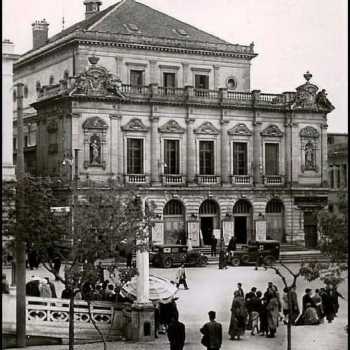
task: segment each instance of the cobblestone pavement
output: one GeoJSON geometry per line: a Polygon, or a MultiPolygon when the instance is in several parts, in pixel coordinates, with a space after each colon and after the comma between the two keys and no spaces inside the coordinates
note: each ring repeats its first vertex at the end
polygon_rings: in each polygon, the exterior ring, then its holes
{"type": "MultiPolygon", "coordinates": [[[[279,325],[276,338],[270,339],[260,336],[251,336],[248,330],[241,341],[229,341],[227,332],[233,291],[236,287],[237,282],[241,282],[246,293],[253,285],[264,292],[268,281],[272,281],[282,290],[282,284],[279,278],[274,272],[261,270],[255,271],[253,267],[232,267],[225,270],[219,270],[215,265],[204,268],[187,268],[189,291],[180,289],[178,293],[179,299],[177,303],[180,315],[180,320],[186,324],[186,339],[185,350],[204,349],[200,343],[201,336],[199,329],[207,320],[207,313],[210,309],[217,311],[217,320],[223,324],[224,338],[222,349],[259,350],[273,350],[286,349],[286,326],[279,325]]],[[[292,350],[307,350],[311,349],[324,350],[340,350],[347,349],[348,336],[344,329],[348,322],[348,305],[347,298],[348,292],[347,280],[339,286],[339,290],[346,298],[346,300],[340,300],[340,308],[338,316],[331,324],[325,323],[318,326],[301,326],[292,328],[292,350]]],[[[108,343],[108,350],[133,350],[150,349],[155,350],[170,349],[166,335],[161,335],[155,341],[144,343],[122,342],[108,343]]],[[[300,304],[305,288],[316,288],[322,286],[319,281],[308,283],[300,278],[297,289],[300,304]]],[[[175,278],[176,269],[151,269],[151,273],[157,274],[171,279],[175,278]]],[[[102,350],[104,346],[100,343],[75,345],[76,350],[102,350]]],[[[25,349],[38,349],[61,350],[68,349],[67,345],[29,347],[25,349]]],[[[35,271],[28,271],[28,277],[34,274],[38,274],[42,276],[48,276],[42,269],[35,271]]],[[[62,286],[56,283],[58,291],[62,290],[62,286]]]]}

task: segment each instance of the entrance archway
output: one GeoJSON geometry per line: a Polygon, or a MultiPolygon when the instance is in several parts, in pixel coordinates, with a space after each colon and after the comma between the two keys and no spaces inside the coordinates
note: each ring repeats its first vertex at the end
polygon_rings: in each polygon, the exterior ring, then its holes
{"type": "Polygon", "coordinates": [[[175,244],[179,241],[182,245],[186,243],[185,230],[185,210],[182,202],[178,200],[173,199],[173,200],[168,201],[163,210],[164,226],[164,244],[175,244]]]}
{"type": "Polygon", "coordinates": [[[246,242],[252,238],[252,206],[249,201],[243,199],[239,199],[236,203],[233,208],[234,226],[234,234],[236,238],[236,242],[241,244],[245,244],[246,242]]]}
{"type": "Polygon", "coordinates": [[[272,199],[267,203],[265,213],[266,211],[266,235],[271,239],[277,240],[281,242],[285,240],[284,217],[284,206],[282,201],[278,199],[272,199]]]}
{"type": "Polygon", "coordinates": [[[218,203],[211,199],[209,199],[204,201],[201,205],[199,209],[200,225],[201,233],[202,231],[203,243],[205,245],[210,245],[214,229],[220,229],[220,209],[218,203]]]}

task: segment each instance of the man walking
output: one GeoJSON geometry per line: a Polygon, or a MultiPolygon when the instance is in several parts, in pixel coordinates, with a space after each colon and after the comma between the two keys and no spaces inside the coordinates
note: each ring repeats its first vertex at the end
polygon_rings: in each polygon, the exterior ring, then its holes
{"type": "Polygon", "coordinates": [[[238,283],[237,284],[237,291],[240,297],[241,296],[243,299],[245,296],[244,292],[242,288],[242,284],[240,282],[238,283]]]}
{"type": "Polygon", "coordinates": [[[178,321],[178,317],[174,315],[173,315],[170,322],[167,330],[167,334],[170,344],[170,350],[183,350],[184,345],[185,341],[185,328],[184,324],[178,321]]]}
{"type": "Polygon", "coordinates": [[[189,289],[187,285],[186,278],[185,266],[183,263],[178,270],[176,276],[176,285],[178,289],[181,283],[182,285],[183,283],[185,290],[187,290],[189,289]]]}
{"type": "Polygon", "coordinates": [[[202,341],[201,342],[207,349],[208,350],[219,350],[221,346],[222,342],[222,325],[219,323],[215,321],[216,315],[215,311],[209,311],[209,313],[208,313],[210,321],[205,324],[204,325],[200,330],[200,331],[203,335],[202,341]]]}

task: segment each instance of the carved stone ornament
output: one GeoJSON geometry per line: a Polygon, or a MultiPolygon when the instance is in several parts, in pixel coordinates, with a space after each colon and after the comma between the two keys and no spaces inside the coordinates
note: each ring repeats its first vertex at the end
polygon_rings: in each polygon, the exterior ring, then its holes
{"type": "Polygon", "coordinates": [[[197,128],[194,131],[195,134],[204,134],[217,135],[219,134],[219,130],[210,122],[205,122],[202,124],[197,128]]]}
{"type": "Polygon", "coordinates": [[[58,128],[57,122],[54,120],[50,120],[47,125],[47,129],[48,133],[53,133],[57,132],[58,128]]]}
{"type": "Polygon", "coordinates": [[[227,131],[229,135],[246,136],[251,136],[252,134],[252,133],[246,125],[247,124],[241,123],[240,124],[236,124],[234,127],[227,131]]]}
{"type": "Polygon", "coordinates": [[[175,120],[170,120],[167,122],[158,129],[160,133],[175,133],[179,134],[179,133],[183,134],[185,131],[185,129],[180,126],[175,120]]]}
{"type": "Polygon", "coordinates": [[[309,126],[305,126],[300,132],[300,137],[309,138],[317,138],[319,137],[319,133],[316,128],[309,126]]]}
{"type": "Polygon", "coordinates": [[[86,129],[100,129],[104,130],[108,128],[108,126],[106,122],[102,119],[101,118],[96,116],[97,117],[92,117],[87,119],[83,124],[83,128],[86,129]]]}
{"type": "Polygon", "coordinates": [[[100,96],[116,96],[122,99],[126,98],[120,89],[121,87],[121,81],[107,70],[105,67],[99,66],[97,65],[98,59],[95,55],[94,57],[89,57],[89,61],[91,65],[87,70],[76,77],[74,82],[72,92],[71,90],[70,95],[77,95],[100,96]]]}
{"type": "Polygon", "coordinates": [[[132,119],[125,125],[120,128],[124,131],[146,132],[150,129],[147,127],[146,127],[140,119],[135,118],[133,119],[132,119]]]}
{"type": "Polygon", "coordinates": [[[317,109],[316,100],[316,95],[318,88],[317,86],[309,82],[309,81],[312,77],[312,73],[311,75],[307,70],[306,74],[304,74],[304,78],[306,79],[306,83],[296,88],[296,93],[295,100],[292,106],[293,109],[317,109]]]}
{"type": "Polygon", "coordinates": [[[281,131],[277,125],[273,125],[273,124],[265,128],[261,133],[262,136],[273,137],[281,137],[283,136],[283,132],[281,131]]]}

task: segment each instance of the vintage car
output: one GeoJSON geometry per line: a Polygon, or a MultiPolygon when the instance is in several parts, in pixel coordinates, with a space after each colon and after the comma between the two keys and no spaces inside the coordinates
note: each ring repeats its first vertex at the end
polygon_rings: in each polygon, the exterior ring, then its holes
{"type": "Polygon", "coordinates": [[[154,245],[150,253],[150,261],[154,267],[162,267],[169,268],[175,266],[179,266],[183,263],[187,266],[204,266],[207,264],[208,260],[206,256],[199,252],[194,250],[188,251],[188,247],[184,245],[171,244],[167,245],[154,245]]]}
{"type": "Polygon", "coordinates": [[[230,251],[228,255],[228,263],[234,266],[244,265],[251,264],[256,264],[258,254],[261,255],[264,265],[271,265],[275,263],[275,261],[279,259],[280,251],[280,242],[273,240],[267,240],[265,241],[252,241],[248,242],[248,245],[243,245],[240,250],[230,251]]]}

